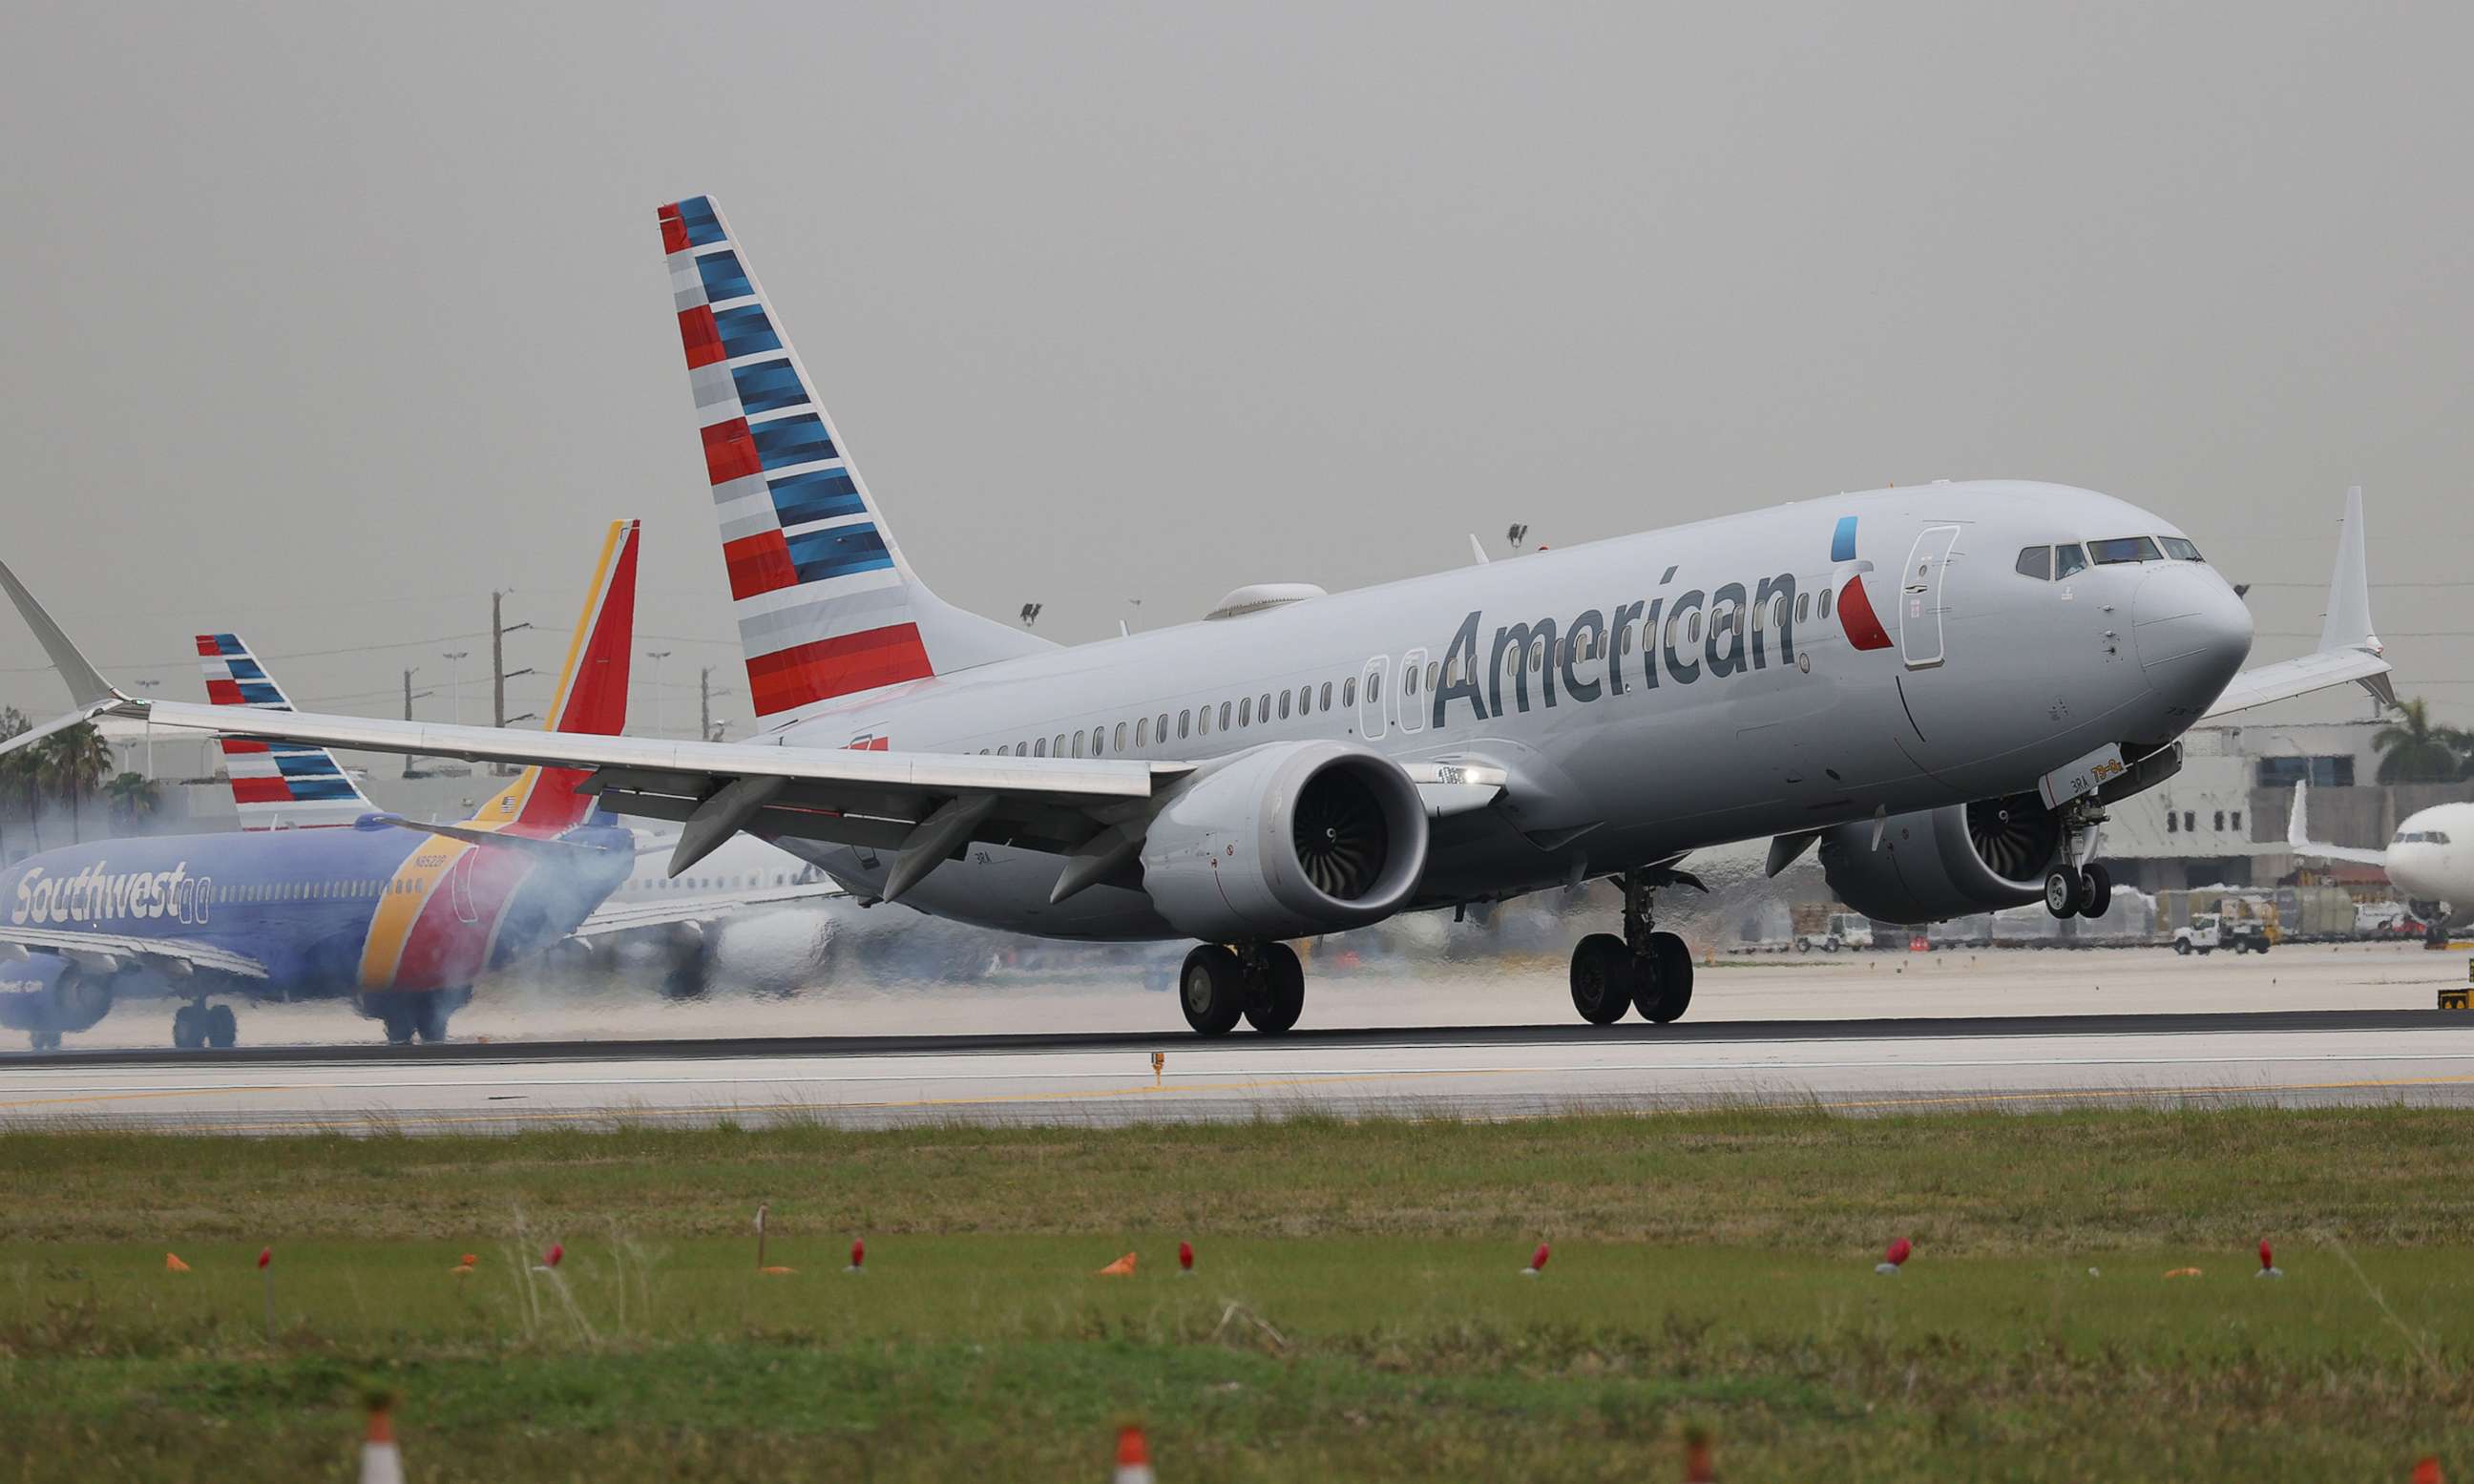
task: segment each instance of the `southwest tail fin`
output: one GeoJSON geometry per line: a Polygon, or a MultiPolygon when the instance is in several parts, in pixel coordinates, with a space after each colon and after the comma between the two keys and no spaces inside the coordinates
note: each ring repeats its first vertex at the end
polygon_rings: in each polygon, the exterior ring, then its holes
{"type": "Polygon", "coordinates": [[[757,720],[765,729],[792,721],[826,700],[1043,650],[1047,642],[941,602],[911,571],[714,200],[700,195],[660,207],[658,215],[757,720]]]}
{"type": "MultiPolygon", "coordinates": [[[[242,830],[347,826],[376,809],[327,748],[311,744],[228,738],[219,741],[242,830]]],[[[209,700],[213,705],[288,712],[294,709],[284,692],[238,636],[229,632],[194,636],[209,700]]]]}
{"type": "MultiPolygon", "coordinates": [[[[546,731],[593,735],[617,735],[625,725],[633,642],[639,522],[613,522],[604,538],[589,591],[544,725],[546,731]]],[[[526,833],[557,833],[585,822],[595,812],[595,799],[575,790],[590,774],[580,769],[528,767],[472,818],[474,825],[520,829],[526,833]]]]}

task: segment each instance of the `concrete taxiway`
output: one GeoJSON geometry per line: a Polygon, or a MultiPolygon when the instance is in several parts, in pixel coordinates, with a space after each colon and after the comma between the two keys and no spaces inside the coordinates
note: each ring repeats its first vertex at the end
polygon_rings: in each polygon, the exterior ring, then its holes
{"type": "Polygon", "coordinates": [[[990,988],[912,997],[908,1032],[834,997],[719,1007],[666,1024],[675,1034],[629,1039],[554,1034],[569,1021],[549,1014],[536,1024],[544,1038],[415,1048],[289,1044],[202,1056],[129,1048],[9,1060],[0,1071],[0,1125],[76,1123],[248,1133],[321,1128],[471,1131],[629,1120],[654,1123],[813,1119],[857,1126],[963,1119],[1083,1123],[1253,1117],[1306,1110],[1352,1116],[1427,1112],[1499,1118],[1586,1108],[1656,1108],[1736,1102],[1812,1104],[1856,1113],[2079,1103],[2474,1104],[2474,1014],[2433,1010],[2434,985],[2462,977],[2462,962],[2410,950],[2296,949],[2260,960],[2181,963],[2163,956],[2024,953],[1928,966],[1923,956],[1707,971],[1693,1017],[1670,1027],[1543,1023],[1554,986],[1500,978],[1369,983],[1328,996],[1335,1022],[1405,996],[1452,1023],[1307,1029],[1278,1041],[1245,1034],[1207,1043],[1183,1033],[1165,994],[990,988]],[[1084,1015],[1089,1031],[1023,1030],[1027,1011],[1051,1028],[1084,996],[1112,1011],[1084,1015]],[[1531,1024],[1479,1024],[1480,1005],[1528,1010],[1531,1024]],[[984,1031],[931,1025],[967,1009],[984,1031]],[[870,1034],[783,1034],[824,1023],[870,1034]]]}

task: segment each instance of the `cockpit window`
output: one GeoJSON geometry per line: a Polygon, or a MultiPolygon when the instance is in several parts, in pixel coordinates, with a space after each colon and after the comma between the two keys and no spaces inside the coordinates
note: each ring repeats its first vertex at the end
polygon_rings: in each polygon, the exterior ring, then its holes
{"type": "Polygon", "coordinates": [[[2048,547],[2031,547],[2023,549],[2016,560],[2015,571],[2020,574],[2042,580],[2050,580],[2051,575],[2051,548],[2048,547]]]}
{"type": "Polygon", "coordinates": [[[2056,579],[2067,577],[2085,569],[2087,561],[2083,550],[2078,545],[2061,545],[2055,548],[2055,561],[2054,575],[2056,579]]]}
{"type": "Polygon", "coordinates": [[[2399,833],[2395,839],[2395,843],[2428,843],[2443,845],[2450,843],[2449,836],[2443,831],[2410,831],[2399,833]]]}
{"type": "Polygon", "coordinates": [[[2162,560],[2155,542],[2148,537],[2129,537],[2089,542],[2089,551],[2095,563],[2101,565],[2147,562],[2162,560]]]}
{"type": "Polygon", "coordinates": [[[2174,560],[2197,562],[2204,560],[2195,543],[2185,538],[2169,536],[2161,538],[2162,545],[2168,556],[2174,560]]]}

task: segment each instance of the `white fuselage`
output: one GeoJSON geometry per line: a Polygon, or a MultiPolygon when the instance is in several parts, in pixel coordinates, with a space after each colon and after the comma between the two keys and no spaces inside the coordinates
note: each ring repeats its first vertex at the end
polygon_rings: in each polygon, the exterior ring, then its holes
{"type": "MultiPolygon", "coordinates": [[[[1968,482],[1882,491],[1775,507],[1030,656],[825,703],[777,734],[787,746],[887,745],[895,751],[1204,761],[1276,742],[1321,739],[1359,744],[1401,763],[1462,761],[1500,766],[1511,777],[1499,806],[1438,821],[1414,906],[1501,898],[1729,841],[2033,790],[2042,776],[2109,742],[2140,750],[2170,742],[2203,713],[2247,655],[2251,625],[2237,595],[2204,562],[2162,560],[2091,566],[2057,580],[2018,572],[2023,547],[2180,533],[2159,517],[2093,491],[2017,482],[1968,482]],[[1859,647],[1844,596],[1859,576],[1881,629],[1880,647],[1859,647]],[[1738,603],[1762,605],[1751,624],[1712,621],[1738,603]]],[[[903,900],[938,915],[1053,937],[1121,938],[1176,937],[1139,891],[1103,886],[1051,906],[1056,856],[975,844],[915,886],[903,900]]],[[[893,854],[786,839],[860,896],[881,889],[893,854]]]]}
{"type": "Polygon", "coordinates": [[[2474,803],[2448,803],[2420,811],[2403,820],[2385,853],[2384,869],[2401,896],[2412,902],[2446,904],[2462,912],[2474,907],[2474,803]]]}

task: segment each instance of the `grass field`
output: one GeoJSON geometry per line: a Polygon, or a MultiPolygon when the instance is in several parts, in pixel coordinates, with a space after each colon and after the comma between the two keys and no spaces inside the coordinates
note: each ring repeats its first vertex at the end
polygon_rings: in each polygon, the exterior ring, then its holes
{"type": "Polygon", "coordinates": [[[227,1141],[79,1132],[0,1135],[0,1479],[347,1477],[364,1392],[390,1391],[415,1479],[1104,1479],[1113,1424],[1145,1421],[1163,1480],[1677,1477],[1684,1428],[1709,1426],[1727,1479],[2401,1479],[2421,1453],[2474,1467],[2474,1221],[2462,1115],[2437,1110],[2213,1109],[1863,1119],[1762,1110],[1476,1125],[1416,1121],[1125,1129],[546,1132],[508,1138],[227,1141]],[[757,1276],[749,1215],[772,1204],[771,1260],[797,1273],[757,1276]],[[1909,1235],[1918,1254],[1895,1279],[1870,1271],[1880,1245],[1909,1235]],[[2286,1281],[2252,1280],[2258,1237],[2275,1237],[2286,1281]],[[273,1338],[254,1256],[275,1243],[273,1338]],[[1544,1277],[1515,1276],[1538,1239],[1555,1244],[1544,1277]],[[1091,1276],[1127,1250],[1143,1254],[1131,1279],[1091,1276]],[[850,1237],[868,1238],[868,1273],[842,1275],[850,1237]],[[551,1240],[568,1251],[556,1277],[529,1270],[551,1240]],[[1196,1276],[1174,1276],[1179,1238],[1199,1247],[1196,1276]]]}

